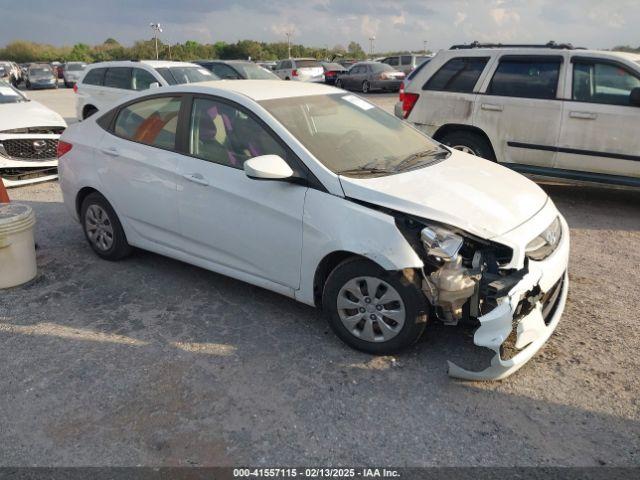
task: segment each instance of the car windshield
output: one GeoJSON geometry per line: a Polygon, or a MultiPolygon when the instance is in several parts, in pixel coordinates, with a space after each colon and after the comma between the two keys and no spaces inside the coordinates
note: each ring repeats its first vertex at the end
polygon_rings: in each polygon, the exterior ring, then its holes
{"type": "Polygon", "coordinates": [[[322,164],[334,173],[350,176],[381,176],[428,165],[449,155],[449,152],[428,137],[399,119],[359,97],[349,94],[330,94],[266,100],[259,102],[300,141],[322,164]]]}
{"type": "Polygon", "coordinates": [[[0,81],[0,104],[18,103],[22,102],[26,102],[27,100],[22,94],[6,82],[0,81]]]}
{"type": "Polygon", "coordinates": [[[170,67],[169,70],[173,79],[173,82],[169,81],[169,83],[176,84],[182,84],[203,82],[218,79],[209,71],[202,67],[170,67]]]}
{"type": "Polygon", "coordinates": [[[235,69],[240,70],[245,78],[250,79],[262,79],[269,80],[280,79],[276,75],[265,69],[257,65],[250,63],[239,63],[233,65],[235,69]]]}
{"type": "Polygon", "coordinates": [[[321,65],[318,61],[312,60],[296,60],[295,63],[297,68],[314,68],[321,67],[321,65]]]}
{"type": "Polygon", "coordinates": [[[30,75],[39,75],[37,76],[44,75],[51,75],[52,73],[51,69],[45,68],[33,68],[29,70],[30,75]]]}
{"type": "Polygon", "coordinates": [[[68,64],[65,68],[65,70],[70,71],[81,71],[87,66],[84,64],[68,64]]]}

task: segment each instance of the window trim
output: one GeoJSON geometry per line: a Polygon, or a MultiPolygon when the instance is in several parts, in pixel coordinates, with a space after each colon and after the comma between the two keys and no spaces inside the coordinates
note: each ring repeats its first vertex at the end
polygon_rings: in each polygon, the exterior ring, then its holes
{"type": "Polygon", "coordinates": [[[551,101],[552,100],[563,100],[562,98],[558,98],[558,93],[560,88],[560,84],[562,80],[562,75],[565,58],[560,55],[532,55],[528,54],[522,55],[507,54],[498,57],[495,67],[486,87],[484,95],[503,98],[515,98],[533,100],[551,101]],[[526,63],[540,61],[549,63],[554,62],[558,62],[559,66],[558,71],[558,75],[553,96],[548,98],[542,98],[527,96],[502,95],[490,92],[495,76],[499,69],[502,61],[506,61],[516,63],[526,63]]]}
{"type": "Polygon", "coordinates": [[[571,81],[570,98],[566,100],[572,102],[599,105],[605,105],[617,107],[623,107],[640,109],[640,107],[633,105],[624,105],[593,101],[577,100],[573,98],[574,92],[574,84],[575,68],[574,63],[590,64],[601,63],[617,67],[622,69],[632,76],[639,80],[640,80],[640,72],[635,72],[630,67],[619,61],[609,58],[604,58],[576,55],[571,58],[571,81]]]}
{"type": "Polygon", "coordinates": [[[117,138],[144,146],[174,153],[182,153],[178,150],[181,127],[180,121],[183,109],[185,108],[185,98],[186,94],[182,93],[159,93],[133,99],[111,110],[96,121],[106,123],[106,127],[99,123],[107,132],[117,138]],[[176,133],[176,137],[173,149],[141,142],[116,134],[115,129],[115,124],[118,117],[123,110],[128,107],[137,103],[141,103],[146,101],[158,99],[159,98],[176,98],[180,100],[180,108],[178,114],[178,123],[176,133]]]}
{"type": "MultiPolygon", "coordinates": [[[[458,94],[476,94],[479,89],[479,83],[484,74],[487,70],[487,68],[491,62],[491,56],[454,56],[441,65],[425,82],[422,87],[422,91],[431,92],[442,92],[458,94]],[[440,71],[450,63],[459,59],[470,60],[486,60],[483,69],[481,70],[471,91],[464,91],[464,92],[442,89],[428,89],[427,86],[440,71]]],[[[426,63],[432,62],[430,61],[426,63]]]]}

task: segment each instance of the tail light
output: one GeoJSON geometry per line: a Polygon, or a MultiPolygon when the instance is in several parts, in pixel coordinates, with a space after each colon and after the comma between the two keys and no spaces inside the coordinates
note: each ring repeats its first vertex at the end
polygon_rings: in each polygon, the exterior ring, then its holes
{"type": "Polygon", "coordinates": [[[399,101],[402,102],[403,102],[404,98],[404,91],[405,87],[404,82],[402,82],[399,88],[399,101]]]}
{"type": "Polygon", "coordinates": [[[325,71],[325,76],[328,77],[332,77],[336,75],[336,72],[332,71],[327,71],[326,73],[325,71]]]}
{"type": "Polygon", "coordinates": [[[60,158],[71,150],[73,146],[72,144],[61,140],[59,140],[57,146],[57,158],[60,158]]]}
{"type": "Polygon", "coordinates": [[[73,90],[75,94],[76,93],[78,92],[78,86],[76,82],[73,86],[73,90]]]}
{"type": "Polygon", "coordinates": [[[409,116],[417,101],[419,97],[419,94],[404,92],[403,95],[403,102],[402,104],[403,116],[405,119],[409,116]]]}
{"type": "Polygon", "coordinates": [[[297,77],[298,75],[297,69],[293,69],[291,75],[293,77],[297,77]]]}

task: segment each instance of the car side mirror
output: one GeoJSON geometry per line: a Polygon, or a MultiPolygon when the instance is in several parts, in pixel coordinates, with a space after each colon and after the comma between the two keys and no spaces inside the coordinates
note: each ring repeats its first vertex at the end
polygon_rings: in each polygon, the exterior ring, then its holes
{"type": "Polygon", "coordinates": [[[158,82],[153,82],[149,84],[149,89],[155,89],[160,88],[160,83],[158,82]]]}
{"type": "Polygon", "coordinates": [[[630,95],[630,105],[638,107],[640,107],[640,87],[636,87],[631,90],[630,95]]]}
{"type": "Polygon", "coordinates": [[[288,164],[279,155],[263,155],[261,156],[254,157],[244,162],[244,170],[247,177],[259,180],[283,180],[291,178],[294,173],[288,164]]]}

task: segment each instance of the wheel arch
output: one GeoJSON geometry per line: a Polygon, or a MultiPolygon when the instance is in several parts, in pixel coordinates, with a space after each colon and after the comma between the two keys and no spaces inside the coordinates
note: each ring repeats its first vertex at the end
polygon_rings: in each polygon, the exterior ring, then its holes
{"type": "Polygon", "coordinates": [[[374,262],[370,259],[362,255],[350,251],[342,250],[338,250],[328,254],[319,262],[314,274],[313,285],[313,294],[315,306],[320,309],[322,308],[322,297],[326,281],[329,276],[334,269],[343,262],[348,259],[355,258],[359,258],[368,260],[374,262]]]}
{"type": "Polygon", "coordinates": [[[493,143],[488,135],[481,128],[466,124],[445,124],[438,128],[431,138],[433,138],[438,141],[442,141],[443,138],[448,134],[455,132],[467,132],[476,134],[480,136],[487,141],[488,144],[492,151],[494,158],[497,158],[495,149],[493,143]]]}
{"type": "Polygon", "coordinates": [[[75,203],[75,207],[78,217],[80,217],[81,207],[82,209],[82,204],[85,198],[89,195],[93,193],[98,193],[104,196],[103,194],[96,189],[92,187],[82,187],[78,192],[76,196],[75,203]]]}

